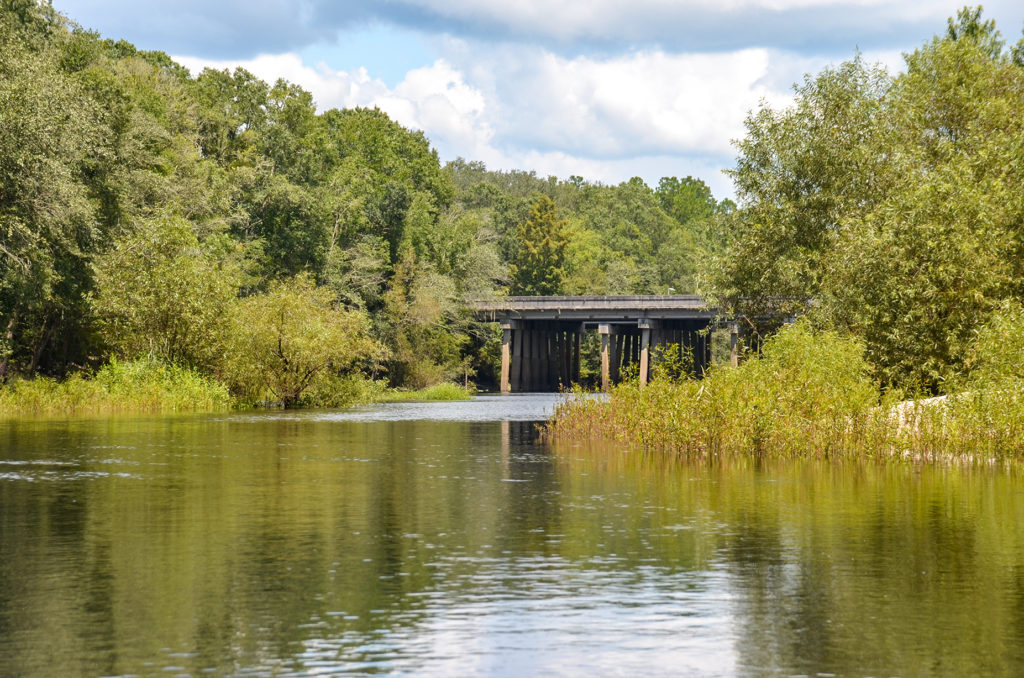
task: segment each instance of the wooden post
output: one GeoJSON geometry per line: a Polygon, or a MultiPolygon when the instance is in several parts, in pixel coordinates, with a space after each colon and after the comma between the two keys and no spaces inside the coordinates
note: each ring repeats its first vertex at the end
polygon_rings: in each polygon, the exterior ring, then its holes
{"type": "MultiPolygon", "coordinates": [[[[622,351],[623,357],[621,363],[622,370],[627,370],[632,362],[633,336],[632,334],[623,334],[623,342],[622,351]]],[[[620,373],[620,380],[621,378],[621,371],[620,373]]]]}
{"type": "Polygon", "coordinates": [[[706,373],[711,366],[712,353],[711,349],[712,343],[711,339],[712,339],[710,324],[705,326],[706,333],[701,335],[702,361],[702,373],[706,373]]]}
{"type": "Polygon", "coordinates": [[[532,338],[533,330],[524,328],[519,332],[522,336],[522,365],[521,390],[525,392],[533,391],[533,375],[532,338]]]}
{"type": "Polygon", "coordinates": [[[652,365],[651,346],[653,337],[656,341],[661,334],[659,321],[646,318],[642,318],[637,322],[641,332],[640,344],[639,367],[639,379],[641,386],[647,384],[649,380],[649,373],[652,365]]]}
{"type": "Polygon", "coordinates": [[[519,392],[523,390],[522,369],[523,337],[522,325],[520,321],[510,321],[512,331],[511,342],[511,355],[510,392],[519,392]]]}
{"type": "Polygon", "coordinates": [[[511,393],[511,388],[510,376],[511,366],[512,336],[513,331],[510,323],[502,322],[502,329],[501,364],[500,387],[500,393],[511,393]]]}
{"type": "Polygon", "coordinates": [[[601,375],[602,391],[606,392],[610,390],[611,382],[612,342],[615,336],[611,335],[612,329],[612,325],[603,323],[598,326],[601,342],[601,375]]]}
{"type": "Polygon", "coordinates": [[[620,334],[616,333],[611,336],[611,381],[616,384],[622,379],[623,359],[623,346],[626,342],[626,337],[620,334]]]}
{"type": "Polygon", "coordinates": [[[566,385],[567,387],[571,386],[573,379],[573,363],[572,359],[574,354],[574,350],[573,333],[570,331],[566,331],[564,337],[565,340],[563,345],[565,348],[564,365],[566,385]]]}

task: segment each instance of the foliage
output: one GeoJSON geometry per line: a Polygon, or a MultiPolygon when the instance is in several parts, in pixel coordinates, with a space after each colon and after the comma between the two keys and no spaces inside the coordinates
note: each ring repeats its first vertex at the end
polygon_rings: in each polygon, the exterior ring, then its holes
{"type": "Polygon", "coordinates": [[[62,382],[42,375],[31,379],[13,379],[0,388],[0,417],[105,415],[119,413],[158,413],[219,411],[229,409],[233,403],[226,386],[190,369],[171,365],[151,357],[127,362],[112,360],[90,377],[78,372],[62,382]]]}
{"type": "Polygon", "coordinates": [[[388,369],[393,384],[424,388],[455,378],[461,366],[461,350],[468,340],[468,332],[459,332],[464,314],[453,281],[418,263],[412,249],[406,249],[401,260],[396,267],[391,286],[385,296],[385,305],[381,320],[389,343],[394,348],[388,360],[388,369]]]}
{"type": "Polygon", "coordinates": [[[945,33],[906,56],[907,70],[893,77],[857,58],[806,80],[798,89],[795,105],[779,112],[765,107],[748,117],[746,138],[739,142],[740,157],[733,174],[743,206],[732,220],[736,233],[726,251],[709,266],[706,275],[720,302],[769,329],[788,317],[811,311],[817,322],[863,338],[877,377],[888,384],[939,393],[962,367],[974,333],[1003,299],[1018,297],[1024,290],[1021,252],[1024,217],[1022,147],[1024,132],[1024,70],[1011,59],[992,21],[982,21],[980,8],[962,10],[945,33]]]}
{"type": "Polygon", "coordinates": [[[180,217],[162,215],[144,221],[137,230],[116,242],[111,249],[96,259],[95,289],[92,302],[101,335],[116,355],[125,358],[146,354],[174,363],[210,370],[216,367],[223,351],[224,334],[239,286],[238,264],[216,250],[217,238],[205,244],[200,243],[191,224],[180,217]]]}
{"type": "Polygon", "coordinates": [[[82,295],[90,284],[86,263],[102,232],[89,203],[89,187],[83,179],[100,139],[95,106],[78,82],[60,69],[60,37],[67,36],[61,20],[48,8],[17,4],[0,11],[0,142],[0,318],[4,340],[0,357],[0,382],[12,367],[33,371],[41,364],[50,362],[51,352],[78,357],[73,345],[54,348],[58,335],[74,333],[82,312],[82,295]]]}
{"type": "Polygon", "coordinates": [[[268,394],[287,408],[296,406],[307,389],[316,386],[333,374],[343,374],[356,368],[360,360],[381,358],[381,348],[369,335],[368,320],[363,312],[338,309],[329,290],[315,286],[308,276],[301,276],[274,284],[267,294],[252,296],[239,301],[232,315],[232,324],[223,371],[228,384],[247,401],[260,400],[268,394]]]}
{"type": "Polygon", "coordinates": [[[438,401],[459,401],[471,399],[473,391],[449,382],[445,382],[419,390],[407,391],[400,391],[394,390],[386,392],[375,399],[376,402],[415,402],[438,401]]]}
{"type": "Polygon", "coordinates": [[[567,223],[558,217],[557,208],[552,200],[546,196],[541,196],[533,205],[527,218],[519,225],[517,233],[517,247],[511,263],[512,287],[513,294],[533,296],[550,295],[561,293],[565,275],[565,252],[568,239],[565,232],[567,223]]]}
{"type": "Polygon", "coordinates": [[[1009,390],[1019,391],[1024,389],[1024,310],[1018,301],[1007,301],[991,316],[986,324],[978,328],[967,359],[965,373],[956,385],[957,391],[986,391],[1009,390]]]}
{"type": "Polygon", "coordinates": [[[675,380],[662,375],[644,387],[631,381],[614,388],[608,401],[580,398],[568,400],[557,409],[550,429],[556,437],[579,438],[605,437],[646,449],[663,449],[690,456],[706,457],[727,454],[752,454],[760,456],[837,456],[861,450],[874,431],[874,422],[884,419],[876,386],[871,380],[860,342],[831,332],[814,332],[806,321],[785,328],[766,342],[760,357],[751,357],[736,369],[713,368],[701,379],[675,380]]]}

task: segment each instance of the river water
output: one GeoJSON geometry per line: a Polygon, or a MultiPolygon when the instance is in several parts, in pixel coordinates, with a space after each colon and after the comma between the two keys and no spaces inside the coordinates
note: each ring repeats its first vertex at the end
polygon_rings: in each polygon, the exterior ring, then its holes
{"type": "Polygon", "coordinates": [[[687,463],[568,443],[552,448],[536,441],[534,422],[551,412],[553,396],[482,396],[469,403],[396,404],[349,411],[280,412],[0,423],[0,676],[227,675],[631,676],[686,675],[1024,675],[1024,478],[1014,469],[859,463],[687,463]]]}

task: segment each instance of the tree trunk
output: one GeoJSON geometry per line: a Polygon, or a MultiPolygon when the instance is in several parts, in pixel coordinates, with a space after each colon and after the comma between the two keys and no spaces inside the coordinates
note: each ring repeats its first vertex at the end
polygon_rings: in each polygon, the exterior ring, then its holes
{"type": "Polygon", "coordinates": [[[8,377],[9,371],[9,363],[10,355],[13,349],[13,329],[17,320],[17,312],[15,311],[8,323],[5,334],[5,342],[7,346],[0,361],[0,384],[5,383],[8,377]]]}

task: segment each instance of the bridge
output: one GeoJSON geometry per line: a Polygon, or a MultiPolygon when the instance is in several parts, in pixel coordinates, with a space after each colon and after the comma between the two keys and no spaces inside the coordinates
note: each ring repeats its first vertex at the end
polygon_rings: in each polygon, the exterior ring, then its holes
{"type": "MultiPolygon", "coordinates": [[[[636,364],[641,385],[648,381],[653,358],[668,351],[687,349],[692,352],[694,372],[701,375],[712,362],[709,327],[716,321],[717,312],[696,295],[666,295],[662,296],[601,296],[500,297],[470,302],[478,320],[499,322],[502,328],[501,369],[500,388],[502,392],[549,391],[578,382],[580,377],[581,342],[584,332],[597,331],[601,342],[601,384],[604,391],[619,379],[626,366],[636,364]]],[[[736,330],[733,326],[732,342],[734,362],[736,353],[736,330]]]]}

